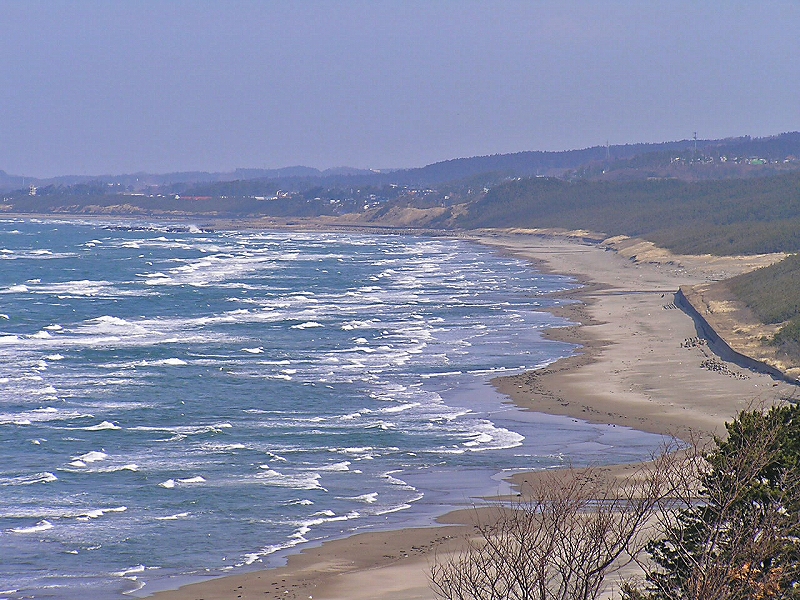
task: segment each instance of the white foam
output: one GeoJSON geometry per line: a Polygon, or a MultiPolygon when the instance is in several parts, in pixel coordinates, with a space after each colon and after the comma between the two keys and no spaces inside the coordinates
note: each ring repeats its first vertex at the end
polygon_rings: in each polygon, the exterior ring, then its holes
{"type": "Polygon", "coordinates": [[[120,430],[121,427],[111,422],[108,421],[104,421],[96,425],[82,428],[87,431],[93,431],[116,430],[120,430]]]}
{"type": "Polygon", "coordinates": [[[218,443],[205,443],[201,446],[204,451],[219,452],[230,452],[238,450],[244,450],[249,449],[247,445],[240,443],[232,443],[228,444],[218,443]]]}
{"type": "Polygon", "coordinates": [[[321,471],[340,472],[345,472],[350,470],[350,461],[344,461],[316,468],[321,471]]]}
{"type": "Polygon", "coordinates": [[[406,482],[400,479],[393,476],[396,472],[397,473],[401,471],[389,471],[381,476],[390,484],[408,490],[416,491],[416,488],[410,485],[406,482]]]}
{"type": "Polygon", "coordinates": [[[436,372],[424,374],[423,373],[420,377],[424,379],[439,377],[445,377],[459,375],[463,373],[460,371],[448,371],[446,372],[436,372]]]}
{"type": "Polygon", "coordinates": [[[182,366],[188,364],[186,361],[179,358],[168,358],[147,363],[144,364],[147,366],[182,366]]]}
{"type": "Polygon", "coordinates": [[[78,520],[83,520],[96,519],[101,517],[108,513],[119,513],[124,512],[128,510],[126,506],[120,506],[120,507],[100,509],[96,509],[85,512],[78,516],[78,520]]]}
{"type": "Polygon", "coordinates": [[[464,446],[471,447],[477,446],[481,444],[487,444],[493,441],[494,437],[486,432],[480,433],[474,435],[472,440],[463,443],[464,446]]]}
{"type": "Polygon", "coordinates": [[[25,293],[29,291],[29,288],[25,285],[14,285],[7,288],[7,292],[12,293],[25,293]]]}
{"type": "Polygon", "coordinates": [[[314,504],[314,502],[308,499],[292,499],[294,500],[287,501],[282,504],[289,506],[295,505],[310,506],[314,504]]]}
{"type": "Polygon", "coordinates": [[[375,353],[377,351],[372,348],[364,346],[357,346],[352,348],[339,351],[342,352],[361,352],[367,354],[375,353]]]}
{"type": "MultiPolygon", "coordinates": [[[[41,389],[33,392],[39,395],[54,395],[58,393],[55,387],[51,386],[46,387],[41,389]]],[[[47,412],[51,412],[55,413],[58,410],[53,408],[48,410],[47,412]]]]}
{"type": "Polygon", "coordinates": [[[174,283],[172,278],[165,276],[157,277],[159,276],[151,276],[153,277],[148,276],[147,280],[144,282],[148,285],[154,286],[161,285],[169,285],[174,283]]]}
{"type": "Polygon", "coordinates": [[[184,513],[179,513],[167,516],[161,517],[156,517],[156,520],[165,521],[177,520],[188,517],[191,514],[188,512],[182,512],[184,513]]]}
{"type": "Polygon", "coordinates": [[[257,347],[253,348],[242,348],[242,351],[245,352],[253,354],[260,354],[264,352],[263,347],[257,347]]]}
{"type": "Polygon", "coordinates": [[[96,472],[101,473],[111,473],[123,471],[128,471],[137,472],[139,469],[138,465],[132,463],[123,465],[106,467],[98,469],[96,472]]]}
{"type": "Polygon", "coordinates": [[[45,531],[54,528],[53,524],[46,520],[41,520],[35,525],[30,527],[14,528],[8,530],[13,533],[24,534],[37,533],[45,531]]]}
{"type": "Polygon", "coordinates": [[[195,476],[188,478],[182,479],[178,479],[177,482],[184,484],[188,484],[205,483],[206,479],[201,476],[195,476]]]}
{"type": "Polygon", "coordinates": [[[490,450],[505,449],[517,447],[521,445],[525,438],[521,435],[517,433],[504,428],[500,428],[488,421],[482,421],[470,434],[471,439],[461,444],[466,448],[473,452],[490,450]]]}
{"type": "Polygon", "coordinates": [[[122,336],[133,335],[143,335],[149,333],[147,329],[140,325],[121,318],[108,315],[87,320],[79,331],[81,333],[85,332],[96,335],[118,335],[122,336]]]}
{"type": "Polygon", "coordinates": [[[369,446],[367,447],[349,447],[338,450],[340,452],[348,454],[361,454],[368,453],[374,450],[374,447],[369,446]]]}
{"type": "Polygon", "coordinates": [[[309,321],[294,325],[290,327],[293,329],[297,329],[302,330],[312,328],[320,328],[324,326],[320,323],[315,321],[309,321]]]}
{"type": "Polygon", "coordinates": [[[138,426],[127,428],[128,431],[139,431],[160,432],[172,434],[168,441],[180,441],[191,435],[199,435],[209,433],[221,433],[223,429],[231,428],[233,426],[228,423],[221,423],[213,425],[191,426],[157,427],[149,426],[138,426]]]}
{"type": "Polygon", "coordinates": [[[266,376],[267,379],[278,380],[288,381],[292,381],[293,379],[291,376],[283,373],[279,373],[281,374],[270,375],[266,376]]]}
{"type": "Polygon", "coordinates": [[[31,484],[45,483],[49,483],[59,480],[53,473],[47,472],[40,472],[32,475],[13,477],[10,478],[0,477],[0,486],[33,485],[31,484]]]}
{"type": "Polygon", "coordinates": [[[82,455],[73,458],[77,461],[80,461],[84,463],[92,463],[104,460],[109,457],[105,452],[99,451],[92,451],[82,455]]]}
{"type": "Polygon", "coordinates": [[[362,515],[357,511],[352,511],[346,515],[341,516],[337,516],[330,511],[323,511],[319,513],[315,513],[315,515],[323,515],[316,518],[309,519],[301,522],[300,526],[294,534],[290,537],[304,542],[308,541],[304,536],[310,531],[312,527],[323,524],[333,522],[340,522],[359,518],[362,515]]]}
{"type": "Polygon", "coordinates": [[[397,506],[378,511],[374,515],[379,516],[389,514],[412,508],[410,504],[403,504],[397,506]]]}
{"type": "Polygon", "coordinates": [[[256,474],[257,479],[267,485],[306,490],[325,490],[318,481],[322,476],[318,473],[286,474],[273,470],[267,465],[261,465],[262,471],[256,474]]]}
{"type": "Polygon", "coordinates": [[[368,493],[353,497],[345,498],[346,499],[364,503],[369,504],[375,503],[377,500],[379,495],[378,492],[371,492],[373,493],[368,493]]]}
{"type": "Polygon", "coordinates": [[[128,577],[132,575],[141,573],[145,572],[146,568],[145,566],[141,564],[118,572],[112,572],[111,575],[121,577],[128,577]]]}
{"type": "Polygon", "coordinates": [[[421,403],[415,402],[413,403],[408,403],[397,406],[388,407],[380,409],[378,412],[385,413],[397,413],[412,409],[420,406],[421,403]]]}
{"type": "MultiPolygon", "coordinates": [[[[139,296],[144,294],[141,291],[122,289],[117,288],[112,282],[108,281],[79,280],[75,281],[56,282],[39,285],[33,290],[35,293],[46,294],[51,294],[61,298],[92,298],[96,297],[109,298],[115,298],[121,296],[139,296]]],[[[41,284],[37,280],[36,284],[41,284]]]]}
{"type": "Polygon", "coordinates": [[[175,487],[175,483],[174,479],[169,479],[157,485],[166,489],[171,489],[175,487]]]}

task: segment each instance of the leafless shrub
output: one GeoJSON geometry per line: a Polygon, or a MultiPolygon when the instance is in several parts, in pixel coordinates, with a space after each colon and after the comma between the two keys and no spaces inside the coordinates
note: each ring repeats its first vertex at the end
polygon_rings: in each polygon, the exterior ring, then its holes
{"type": "Polygon", "coordinates": [[[598,596],[606,576],[630,563],[648,540],[643,534],[666,498],[673,493],[676,462],[684,459],[669,448],[632,475],[620,481],[601,476],[600,469],[571,470],[548,473],[528,497],[495,507],[488,518],[479,519],[475,535],[468,540],[462,552],[441,559],[433,565],[430,576],[432,587],[437,596],[445,600],[591,600],[598,596]]]}
{"type": "Polygon", "coordinates": [[[488,517],[484,513],[462,552],[442,558],[431,569],[432,589],[442,600],[593,600],[600,594],[607,576],[633,563],[644,573],[643,580],[623,582],[621,590],[625,600],[756,600],[800,598],[800,405],[784,402],[768,409],[761,407],[743,411],[727,426],[727,437],[704,442],[699,437],[677,452],[672,446],[623,481],[604,478],[598,469],[560,471],[547,474],[527,497],[497,506],[488,517]]]}

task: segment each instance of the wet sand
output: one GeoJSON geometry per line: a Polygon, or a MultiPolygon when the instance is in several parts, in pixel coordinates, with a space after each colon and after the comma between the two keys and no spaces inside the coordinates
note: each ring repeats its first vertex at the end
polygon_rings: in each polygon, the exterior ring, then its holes
{"type": "MultiPolygon", "coordinates": [[[[685,437],[692,430],[706,435],[724,433],[724,422],[751,404],[795,393],[795,387],[719,360],[699,338],[691,318],[673,304],[677,288],[726,278],[775,259],[767,257],[746,258],[677,257],[646,244],[620,238],[604,244],[580,242],[582,237],[488,232],[474,240],[536,263],[539,269],[575,276],[585,286],[564,296],[579,301],[553,309],[579,324],[548,331],[549,337],[583,345],[581,352],[538,371],[493,380],[497,388],[522,408],[597,422],[624,425],[650,432],[685,437]]],[[[285,567],[226,577],[156,594],[156,600],[193,600],[307,598],[323,600],[433,600],[428,584],[428,570],[436,556],[458,549],[458,538],[469,532],[475,511],[459,511],[440,518],[441,527],[362,534],[324,544],[290,557],[285,567]]],[[[535,483],[536,473],[517,476],[517,482],[535,483]]],[[[631,471],[632,466],[605,469],[610,475],[631,471]]]]}

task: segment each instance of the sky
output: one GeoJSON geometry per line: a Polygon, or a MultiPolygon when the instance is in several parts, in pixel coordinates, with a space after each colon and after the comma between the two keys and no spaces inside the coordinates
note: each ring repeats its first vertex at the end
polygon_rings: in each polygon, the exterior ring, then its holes
{"type": "Polygon", "coordinates": [[[766,136],[800,129],[800,1],[574,0],[283,1],[139,0],[0,0],[0,171],[36,177],[200,170],[209,171],[305,165],[322,169],[341,166],[376,169],[414,167],[452,158],[529,150],[563,150],[600,145],[689,139],[695,131],[701,140],[743,135],[766,136]]]}

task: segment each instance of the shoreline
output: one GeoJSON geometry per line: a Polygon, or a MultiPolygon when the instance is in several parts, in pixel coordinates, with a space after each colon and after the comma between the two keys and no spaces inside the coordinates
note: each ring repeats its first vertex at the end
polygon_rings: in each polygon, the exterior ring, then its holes
{"type": "MultiPolygon", "coordinates": [[[[637,261],[599,245],[597,239],[543,235],[539,232],[485,233],[458,236],[529,261],[542,271],[573,276],[584,286],[559,295],[576,301],[549,311],[574,321],[575,325],[547,330],[546,338],[580,344],[581,350],[542,369],[492,379],[495,388],[522,409],[600,423],[627,426],[641,431],[683,437],[693,430],[705,435],[722,434],[724,422],[755,401],[768,401],[796,387],[721,361],[725,369],[715,370],[701,366],[716,357],[700,339],[691,318],[674,304],[674,295],[681,286],[708,282],[752,268],[751,261],[737,257],[703,262],[702,257],[680,257],[688,260],[637,261]]],[[[357,534],[324,543],[289,556],[286,566],[227,576],[146,596],[158,600],[212,600],[226,598],[320,598],[328,600],[432,600],[426,574],[436,555],[457,550],[459,537],[469,532],[477,513],[469,509],[449,513],[437,520],[443,526],[357,534]]],[[[521,473],[510,478],[523,491],[537,480],[535,473],[521,473]]],[[[627,464],[604,469],[611,475],[634,468],[627,464]]]]}
{"type": "Polygon", "coordinates": [[[516,256],[543,262],[546,269],[588,280],[588,285],[567,295],[580,302],[557,310],[559,314],[581,324],[547,332],[548,338],[582,344],[580,352],[538,371],[494,379],[498,389],[523,408],[599,422],[630,426],[638,430],[681,437],[692,431],[704,434],[723,434],[724,422],[755,401],[768,401],[782,393],[796,391],[796,386],[719,359],[705,343],[691,316],[676,306],[675,297],[681,287],[729,277],[760,265],[762,258],[728,257],[724,264],[715,259],[713,279],[702,266],[676,264],[671,256],[665,261],[641,262],[595,244],[576,243],[557,238],[531,239],[527,236],[493,236],[479,240],[516,256]]]}

